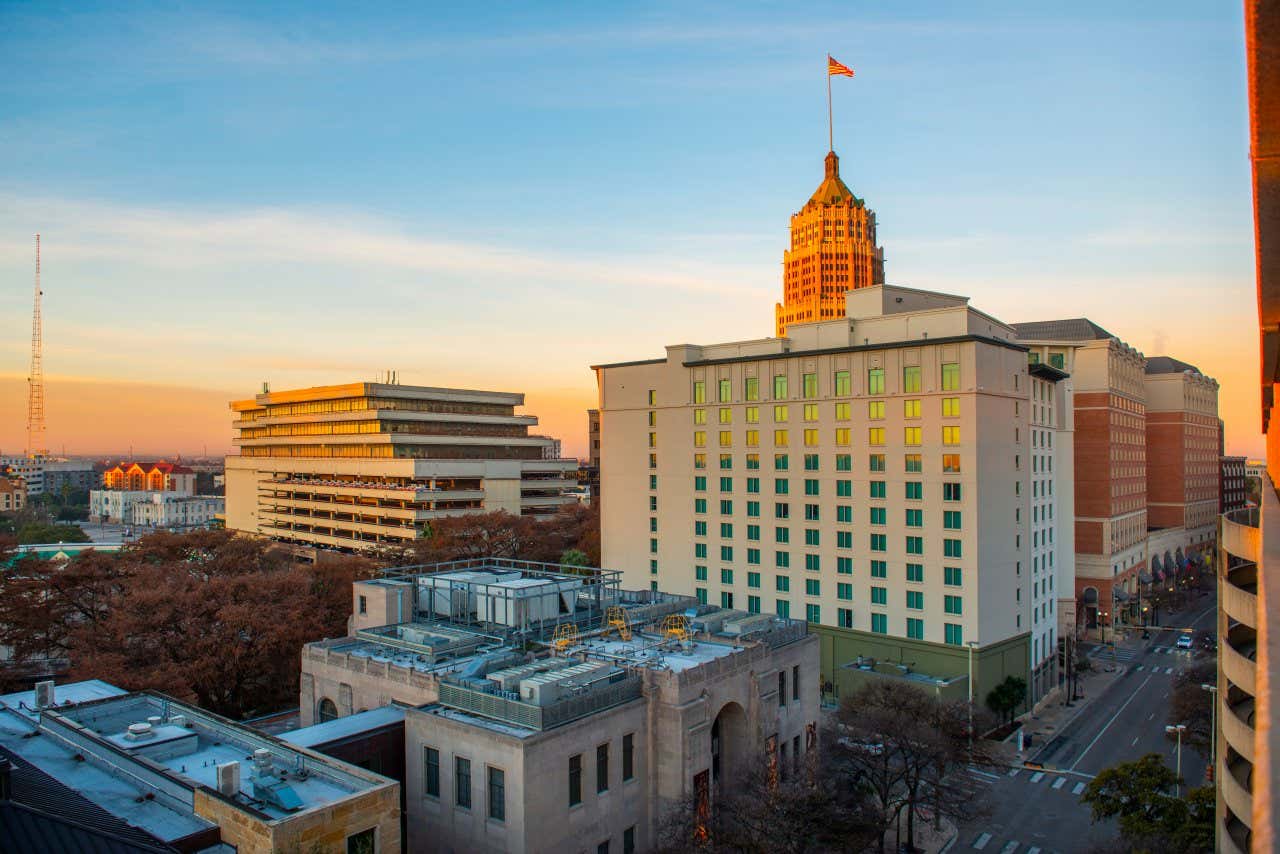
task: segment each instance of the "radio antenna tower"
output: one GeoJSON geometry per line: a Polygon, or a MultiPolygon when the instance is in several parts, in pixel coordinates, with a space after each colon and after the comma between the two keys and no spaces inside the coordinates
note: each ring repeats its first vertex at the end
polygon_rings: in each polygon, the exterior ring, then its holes
{"type": "Polygon", "coordinates": [[[40,280],[40,235],[36,233],[36,257],[31,357],[29,379],[27,436],[27,458],[34,458],[47,455],[49,450],[45,447],[46,429],[44,398],[44,385],[42,365],[42,319],[41,310],[42,292],[40,280]]]}

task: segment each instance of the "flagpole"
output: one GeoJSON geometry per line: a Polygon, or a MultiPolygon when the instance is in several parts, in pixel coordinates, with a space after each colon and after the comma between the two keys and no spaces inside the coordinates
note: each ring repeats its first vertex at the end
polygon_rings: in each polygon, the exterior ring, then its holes
{"type": "Polygon", "coordinates": [[[828,85],[828,106],[829,128],[829,150],[834,152],[833,141],[833,124],[832,107],[831,84],[830,62],[831,58],[828,54],[828,64],[826,77],[828,85]]]}

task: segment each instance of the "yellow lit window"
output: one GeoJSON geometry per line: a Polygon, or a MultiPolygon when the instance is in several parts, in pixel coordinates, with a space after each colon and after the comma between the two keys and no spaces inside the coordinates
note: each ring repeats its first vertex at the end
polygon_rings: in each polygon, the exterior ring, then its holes
{"type": "Polygon", "coordinates": [[[944,473],[958,473],[961,471],[960,460],[960,455],[956,454],[943,454],[943,469],[944,473]]]}
{"type": "Polygon", "coordinates": [[[904,444],[910,446],[917,446],[921,444],[921,428],[917,427],[904,427],[904,444]]]}
{"type": "Polygon", "coordinates": [[[705,386],[705,381],[694,381],[694,403],[706,403],[705,386]]]}
{"type": "Polygon", "coordinates": [[[746,445],[749,447],[757,447],[759,444],[759,430],[746,430],[746,445]]]}
{"type": "Polygon", "coordinates": [[[885,442],[885,428],[868,428],[868,444],[872,446],[883,446],[885,442]]]}
{"type": "Polygon", "coordinates": [[[729,408],[721,408],[719,411],[719,423],[724,424],[730,424],[732,421],[732,410],[729,408]]]}
{"type": "Polygon", "coordinates": [[[868,401],[868,418],[871,420],[881,420],[885,418],[885,401],[868,401]]]}
{"type": "Polygon", "coordinates": [[[960,399],[957,397],[947,397],[942,399],[942,413],[944,417],[960,417],[960,399]]]}
{"type": "Polygon", "coordinates": [[[941,365],[942,375],[942,391],[952,391],[959,390],[960,378],[960,367],[958,363],[944,363],[941,365]]]}
{"type": "Polygon", "coordinates": [[[745,417],[746,423],[754,424],[759,422],[759,407],[753,407],[747,407],[745,411],[745,417]]]}
{"type": "Polygon", "coordinates": [[[719,445],[722,447],[729,447],[732,443],[732,435],[731,431],[719,431],[719,445]]]}
{"type": "Polygon", "coordinates": [[[960,426],[945,426],[942,428],[943,434],[943,445],[956,445],[960,444],[960,426]]]}
{"type": "Polygon", "coordinates": [[[907,366],[903,368],[903,387],[902,391],[906,393],[918,393],[921,389],[921,368],[918,366],[907,366]]]}
{"type": "Polygon", "coordinates": [[[652,448],[656,447],[656,433],[650,432],[648,435],[648,447],[652,448]]]}
{"type": "Polygon", "coordinates": [[[706,435],[705,431],[694,431],[694,443],[695,447],[705,447],[706,443],[706,435]]]}
{"type": "Polygon", "coordinates": [[[694,455],[694,465],[696,469],[706,469],[706,454],[699,453],[694,455]]]}
{"type": "Polygon", "coordinates": [[[850,403],[836,403],[834,410],[836,420],[841,421],[846,421],[850,419],[850,403]]]}
{"type": "Polygon", "coordinates": [[[693,409],[693,419],[695,424],[705,424],[707,421],[705,409],[693,409]]]}
{"type": "Polygon", "coordinates": [[[836,439],[835,440],[836,445],[841,446],[849,446],[851,443],[851,430],[848,428],[837,428],[835,432],[836,439]]]}
{"type": "Polygon", "coordinates": [[[788,431],[784,429],[782,430],[774,430],[774,443],[775,447],[786,447],[788,444],[788,431]]]}
{"type": "Polygon", "coordinates": [[[813,422],[818,420],[818,404],[804,404],[804,420],[807,422],[813,422]]]}
{"type": "Polygon", "coordinates": [[[921,403],[919,399],[909,399],[904,401],[904,417],[908,419],[916,419],[921,417],[921,403]]]}
{"type": "Polygon", "coordinates": [[[648,419],[648,425],[651,427],[656,427],[656,412],[652,411],[647,413],[648,419]]]}
{"type": "Polygon", "coordinates": [[[775,405],[773,408],[773,418],[776,423],[783,423],[788,421],[788,407],[785,405],[775,405]]]}
{"type": "Polygon", "coordinates": [[[804,432],[804,445],[811,447],[819,445],[819,431],[816,429],[806,429],[804,432]]]}

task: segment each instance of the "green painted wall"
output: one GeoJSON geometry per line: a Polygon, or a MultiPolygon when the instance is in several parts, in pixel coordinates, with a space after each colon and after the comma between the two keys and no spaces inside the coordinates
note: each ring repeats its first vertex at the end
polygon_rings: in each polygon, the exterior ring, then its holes
{"type": "MultiPolygon", "coordinates": [[[[854,693],[864,680],[875,677],[848,665],[860,656],[877,659],[877,663],[909,664],[913,672],[954,681],[938,689],[943,698],[964,699],[968,697],[967,679],[969,660],[969,648],[909,639],[823,625],[810,624],[810,631],[818,634],[820,640],[822,681],[831,683],[838,698],[854,693]]],[[[1030,633],[1025,633],[1001,642],[976,648],[973,655],[975,702],[983,706],[986,694],[1007,676],[1012,675],[1029,681],[1030,633]]]]}

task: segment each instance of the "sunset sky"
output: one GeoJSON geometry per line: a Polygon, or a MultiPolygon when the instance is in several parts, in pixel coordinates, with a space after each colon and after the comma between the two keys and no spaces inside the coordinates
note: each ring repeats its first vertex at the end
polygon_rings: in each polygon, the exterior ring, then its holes
{"type": "Polygon", "coordinates": [[[1260,455],[1253,255],[1242,26],[1240,3],[809,3],[801,15],[780,4],[494,4],[174,4],[0,3],[0,454],[23,449],[35,231],[42,232],[49,446],[72,453],[227,451],[231,440],[229,401],[260,389],[347,382],[395,368],[402,382],[527,392],[528,410],[575,455],[585,453],[586,410],[596,399],[591,363],[657,357],[665,344],[758,338],[771,334],[789,218],[820,182],[827,139],[825,56],[830,52],[858,73],[835,81],[835,142],[846,181],[877,212],[889,283],[970,295],[975,306],[1008,322],[1086,315],[1149,355],[1176,355],[1219,379],[1229,450],[1260,455]]]}

